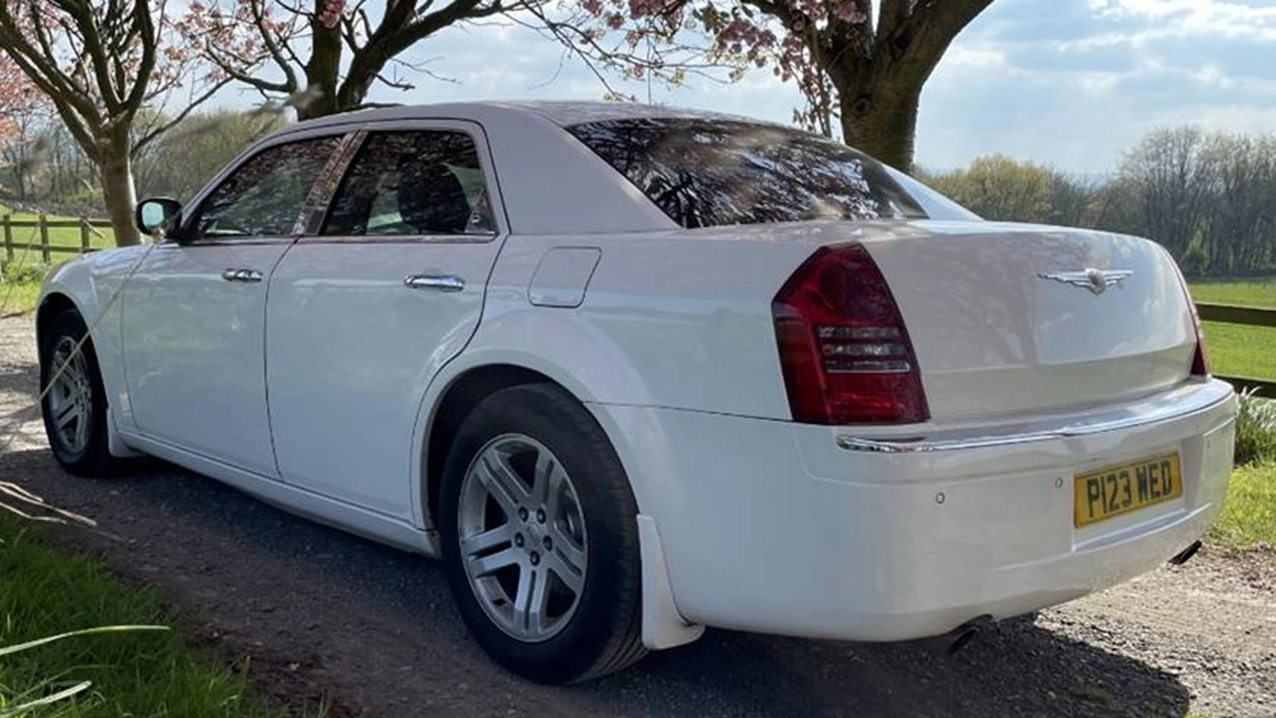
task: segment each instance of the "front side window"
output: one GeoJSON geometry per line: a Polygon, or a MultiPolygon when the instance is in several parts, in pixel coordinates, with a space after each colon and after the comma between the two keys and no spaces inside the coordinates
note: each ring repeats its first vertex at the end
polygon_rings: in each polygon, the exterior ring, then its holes
{"type": "Polygon", "coordinates": [[[201,207],[196,224],[196,241],[248,237],[275,237],[292,235],[308,194],[340,143],[340,137],[332,136],[282,144],[265,149],[240,166],[212,192],[201,207]]]}
{"type": "Polygon", "coordinates": [[[922,206],[890,176],[884,165],[840,143],[803,132],[782,127],[716,118],[646,118],[598,121],[568,126],[567,130],[637,186],[672,219],[687,228],[822,219],[864,220],[927,218],[922,206]]]}
{"type": "Polygon", "coordinates": [[[322,234],[332,236],[459,235],[472,234],[487,235],[495,231],[477,150],[469,134],[453,131],[381,132],[369,135],[360,149],[333,201],[322,234]]]}

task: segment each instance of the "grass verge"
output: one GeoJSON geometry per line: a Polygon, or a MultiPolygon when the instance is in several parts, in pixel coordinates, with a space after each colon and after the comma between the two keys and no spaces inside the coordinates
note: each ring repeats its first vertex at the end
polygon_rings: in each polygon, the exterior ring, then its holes
{"type": "MultiPolygon", "coordinates": [[[[284,715],[254,696],[248,681],[209,656],[187,647],[175,632],[137,632],[74,637],[0,658],[0,716],[9,708],[82,681],[92,681],[89,691],[26,715],[65,718],[96,716],[178,716],[189,718],[234,716],[263,717],[284,715]]],[[[155,592],[123,583],[98,560],[68,553],[47,543],[36,528],[0,513],[0,646],[9,646],[73,630],[113,624],[174,624],[175,617],[163,609],[155,592]]]]}
{"type": "Polygon", "coordinates": [[[1211,537],[1217,541],[1228,546],[1245,549],[1261,545],[1276,546],[1276,461],[1239,467],[1232,474],[1227,497],[1221,514],[1211,531],[1211,537]]]}

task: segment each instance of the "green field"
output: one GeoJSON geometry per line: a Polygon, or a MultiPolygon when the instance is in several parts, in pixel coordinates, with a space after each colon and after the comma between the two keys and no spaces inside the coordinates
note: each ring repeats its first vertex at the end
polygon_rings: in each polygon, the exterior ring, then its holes
{"type": "MultiPolygon", "coordinates": [[[[1212,370],[1217,374],[1276,379],[1276,328],[1254,327],[1206,321],[1203,327],[1212,370]]],[[[1191,282],[1192,297],[1201,302],[1276,308],[1276,275],[1234,279],[1211,279],[1191,282]]]]}
{"type": "Polygon", "coordinates": [[[1208,279],[1195,280],[1191,282],[1191,290],[1195,299],[1201,302],[1276,308],[1276,275],[1240,278],[1208,279]]]}

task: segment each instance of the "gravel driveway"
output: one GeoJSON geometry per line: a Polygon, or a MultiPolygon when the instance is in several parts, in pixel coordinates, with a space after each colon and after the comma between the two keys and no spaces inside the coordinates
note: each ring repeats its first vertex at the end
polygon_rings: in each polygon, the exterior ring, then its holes
{"type": "Polygon", "coordinates": [[[296,704],[327,698],[335,716],[561,715],[744,716],[813,715],[931,716],[948,715],[1276,715],[1276,560],[1269,554],[1226,555],[1208,547],[1185,568],[1165,568],[1119,588],[1026,619],[999,624],[954,657],[920,644],[884,646],[780,638],[712,630],[692,646],[651,655],[628,672],[581,686],[549,689],[517,680],[491,663],[465,633],[437,564],[298,519],[201,476],[158,462],[141,463],[131,476],[101,481],[73,479],[56,467],[31,404],[37,378],[29,317],[0,319],[0,442],[16,427],[23,433],[0,459],[0,478],[18,482],[53,502],[98,519],[102,533],[61,528],[58,538],[70,546],[100,551],[123,576],[157,587],[181,613],[190,635],[232,661],[246,662],[261,689],[296,704]]]}

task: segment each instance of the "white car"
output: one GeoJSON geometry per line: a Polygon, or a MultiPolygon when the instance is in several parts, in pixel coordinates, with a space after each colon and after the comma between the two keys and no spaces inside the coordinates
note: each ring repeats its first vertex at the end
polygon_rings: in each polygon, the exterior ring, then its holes
{"type": "Polygon", "coordinates": [[[706,627],[876,642],[968,633],[970,627],[1067,601],[1132,577],[1192,548],[1220,509],[1231,467],[1236,399],[1229,384],[1210,378],[1191,302],[1173,260],[1152,241],[1100,232],[985,222],[918,183],[843,145],[774,124],[670,108],[588,103],[477,103],[382,109],[298,123],[251,147],[185,207],[164,199],[139,204],[138,224],[164,241],[94,254],[62,264],[47,280],[37,314],[48,435],[57,459],[73,474],[102,474],[133,453],[153,455],[216,478],[290,511],[442,560],[466,625],[497,662],[545,683],[587,679],[630,665],[647,652],[696,640],[706,627]]]}

